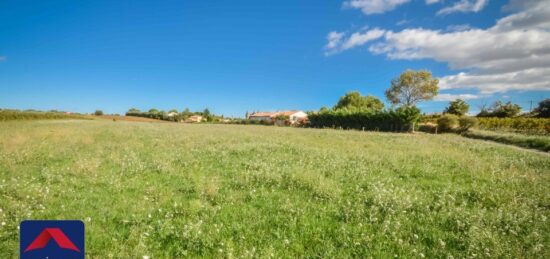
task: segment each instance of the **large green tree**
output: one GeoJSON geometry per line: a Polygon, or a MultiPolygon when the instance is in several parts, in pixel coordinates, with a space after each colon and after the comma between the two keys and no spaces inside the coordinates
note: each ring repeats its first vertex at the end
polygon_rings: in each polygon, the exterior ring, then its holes
{"type": "Polygon", "coordinates": [[[549,118],[550,118],[550,98],[548,98],[540,102],[539,103],[538,107],[535,109],[535,113],[536,111],[538,117],[549,118]]]}
{"type": "Polygon", "coordinates": [[[417,103],[424,100],[430,100],[437,95],[439,87],[438,86],[439,80],[432,77],[432,72],[425,70],[417,71],[411,70],[407,70],[398,77],[392,80],[390,88],[385,93],[388,100],[393,104],[409,106],[413,106],[417,103]]]}
{"type": "Polygon", "coordinates": [[[354,92],[349,92],[340,98],[338,102],[334,107],[335,110],[340,109],[346,108],[351,109],[362,109],[379,110],[383,110],[384,106],[383,102],[377,98],[373,96],[362,96],[358,91],[352,91],[354,92]]]}
{"type": "Polygon", "coordinates": [[[461,116],[465,115],[469,110],[469,106],[470,107],[465,101],[460,99],[456,99],[455,101],[451,101],[444,111],[444,113],[452,114],[456,115],[461,116]]]}

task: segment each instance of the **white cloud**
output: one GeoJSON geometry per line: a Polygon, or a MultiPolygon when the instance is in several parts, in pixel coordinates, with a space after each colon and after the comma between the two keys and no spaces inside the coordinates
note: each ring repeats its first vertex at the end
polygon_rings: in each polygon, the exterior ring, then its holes
{"type": "Polygon", "coordinates": [[[328,42],[326,46],[326,49],[332,49],[337,48],[340,44],[341,46],[341,42],[344,35],[344,33],[333,31],[334,32],[330,32],[327,37],[328,42]]]}
{"type": "Polygon", "coordinates": [[[380,14],[394,9],[398,6],[409,2],[412,0],[349,0],[344,2],[343,7],[346,8],[360,9],[363,13],[367,15],[376,14],[380,14]]]}
{"type": "Polygon", "coordinates": [[[434,4],[439,2],[442,0],[425,0],[425,3],[428,5],[434,4]]]}
{"type": "Polygon", "coordinates": [[[447,76],[440,78],[440,85],[441,89],[450,89],[477,88],[483,94],[490,94],[498,92],[506,92],[510,90],[518,90],[522,91],[535,90],[545,91],[546,90],[550,90],[550,68],[533,68],[524,70],[505,73],[476,74],[463,72],[456,75],[447,76]]]}
{"type": "Polygon", "coordinates": [[[447,26],[447,30],[450,31],[466,31],[472,29],[472,27],[468,24],[461,24],[459,25],[451,25],[447,26]]]}
{"type": "Polygon", "coordinates": [[[457,99],[468,100],[481,98],[481,96],[472,94],[438,94],[438,95],[434,97],[434,101],[453,101],[457,99]]]}
{"type": "MultiPolygon", "coordinates": [[[[384,55],[391,59],[402,60],[431,59],[448,64],[451,69],[460,70],[465,72],[441,78],[440,86],[444,89],[474,88],[485,94],[515,90],[550,90],[550,33],[550,6],[543,0],[530,0],[528,5],[517,5],[525,8],[498,20],[495,25],[487,29],[469,28],[463,28],[457,31],[435,30],[419,28],[406,29],[398,32],[390,31],[385,31],[376,43],[370,45],[369,49],[372,53],[384,55]]],[[[340,51],[366,44],[368,41],[359,41],[354,44],[348,45],[346,49],[341,47],[340,51]]]]}
{"type": "Polygon", "coordinates": [[[461,12],[478,12],[482,10],[487,4],[489,0],[461,0],[459,1],[454,3],[452,6],[446,7],[442,9],[437,12],[438,15],[444,15],[452,13],[461,12]]]}
{"type": "Polygon", "coordinates": [[[328,55],[334,54],[359,46],[366,44],[366,43],[380,38],[384,35],[385,31],[377,28],[369,30],[356,32],[345,38],[345,33],[339,32],[332,32],[327,36],[328,42],[325,48],[325,54],[328,55]]]}

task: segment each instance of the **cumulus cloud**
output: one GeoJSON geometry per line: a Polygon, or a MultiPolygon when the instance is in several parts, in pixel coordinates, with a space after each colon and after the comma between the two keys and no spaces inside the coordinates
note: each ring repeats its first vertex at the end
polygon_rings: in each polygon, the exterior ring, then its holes
{"type": "Polygon", "coordinates": [[[385,31],[378,28],[373,28],[375,29],[361,31],[353,33],[348,37],[342,32],[330,32],[328,36],[328,42],[325,48],[325,54],[330,55],[338,53],[355,47],[363,45],[371,41],[381,38],[385,33],[385,31]]]}
{"type": "Polygon", "coordinates": [[[453,101],[457,99],[468,100],[481,98],[481,96],[472,94],[438,94],[438,95],[434,97],[434,101],[453,101]]]}
{"type": "Polygon", "coordinates": [[[450,30],[435,30],[420,28],[411,28],[396,32],[382,29],[378,29],[377,38],[373,37],[369,40],[354,40],[351,44],[351,37],[342,36],[339,43],[332,46],[337,52],[364,45],[370,42],[369,51],[375,54],[384,55],[390,59],[403,60],[431,59],[448,64],[451,69],[464,72],[440,78],[440,86],[444,89],[454,89],[473,88],[477,89],[483,94],[488,94],[513,90],[550,90],[550,32],[550,5],[546,4],[545,0],[530,0],[522,3],[518,0],[510,3],[506,8],[521,8],[515,12],[498,20],[494,26],[486,29],[470,28],[463,26],[457,27],[450,30]]]}
{"type": "Polygon", "coordinates": [[[398,6],[409,2],[412,0],[349,0],[344,2],[343,7],[346,8],[360,9],[363,13],[367,15],[384,13],[393,10],[398,6]]]}
{"type": "Polygon", "coordinates": [[[456,2],[452,5],[444,8],[438,11],[437,15],[444,15],[459,12],[478,12],[482,10],[487,4],[489,0],[461,0],[457,2],[456,2]]]}

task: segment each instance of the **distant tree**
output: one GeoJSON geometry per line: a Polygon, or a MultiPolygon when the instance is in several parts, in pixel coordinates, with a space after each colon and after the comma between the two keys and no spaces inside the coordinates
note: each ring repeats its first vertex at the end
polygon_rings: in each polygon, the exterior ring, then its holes
{"type": "Polygon", "coordinates": [[[550,98],[548,98],[544,100],[540,102],[539,102],[538,106],[535,110],[536,114],[537,112],[537,117],[548,118],[550,118],[550,98]]]}
{"type": "Polygon", "coordinates": [[[169,113],[173,113],[171,112],[176,113],[177,113],[179,112],[175,109],[171,109],[170,111],[169,109],[169,113]]]}
{"type": "Polygon", "coordinates": [[[140,113],[141,111],[139,109],[135,108],[132,108],[128,110],[127,113],[140,113]]]}
{"type": "Polygon", "coordinates": [[[202,113],[202,114],[206,121],[212,121],[212,117],[210,112],[208,108],[205,108],[202,113]]]}
{"type": "Polygon", "coordinates": [[[190,108],[185,108],[183,112],[182,113],[182,118],[185,119],[186,119],[193,115],[193,113],[188,109],[190,108]]]}
{"type": "Polygon", "coordinates": [[[450,102],[448,108],[447,106],[443,113],[447,113],[456,115],[461,116],[465,115],[468,111],[469,110],[469,106],[465,101],[460,99],[456,99],[455,101],[450,102]]]}
{"type": "Polygon", "coordinates": [[[521,111],[521,107],[519,105],[511,103],[510,101],[505,103],[504,103],[500,101],[496,101],[490,109],[485,109],[481,110],[477,117],[498,117],[502,118],[511,117],[517,116],[521,111]]]}
{"type": "Polygon", "coordinates": [[[245,119],[248,120],[250,115],[248,111],[246,111],[245,115],[245,119]]]}
{"type": "Polygon", "coordinates": [[[384,108],[384,104],[377,98],[373,96],[362,96],[359,92],[356,91],[352,92],[347,93],[339,99],[338,103],[334,106],[334,110],[346,108],[351,109],[362,109],[377,110],[381,110],[384,108]]]}
{"type": "Polygon", "coordinates": [[[104,114],[102,110],[96,110],[94,113],[95,116],[102,116],[104,114]]]}
{"type": "Polygon", "coordinates": [[[407,70],[398,77],[392,80],[390,88],[385,93],[388,100],[393,104],[399,104],[407,106],[412,106],[421,101],[426,100],[431,100],[438,92],[438,86],[439,80],[432,77],[431,72],[425,70],[419,71],[407,70]]]}
{"type": "Polygon", "coordinates": [[[330,111],[329,110],[326,106],[322,106],[324,107],[321,107],[319,111],[322,112],[330,111]]]}
{"type": "Polygon", "coordinates": [[[154,108],[153,108],[148,111],[148,112],[152,114],[156,114],[160,112],[156,109],[154,108]]]}

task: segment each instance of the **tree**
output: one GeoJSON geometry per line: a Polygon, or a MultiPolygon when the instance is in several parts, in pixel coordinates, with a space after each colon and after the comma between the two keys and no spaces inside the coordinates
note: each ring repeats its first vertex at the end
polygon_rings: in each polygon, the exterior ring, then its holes
{"type": "Polygon", "coordinates": [[[96,110],[94,113],[95,116],[102,116],[104,114],[102,110],[96,110]]]}
{"type": "Polygon", "coordinates": [[[185,108],[183,112],[182,113],[182,118],[185,119],[186,119],[193,115],[193,113],[188,109],[190,108],[185,108]]]}
{"type": "Polygon", "coordinates": [[[448,107],[444,110],[444,113],[454,114],[455,115],[462,116],[466,114],[469,110],[469,106],[465,101],[460,99],[456,99],[455,101],[450,102],[448,107]]]}
{"type": "Polygon", "coordinates": [[[510,101],[506,103],[504,103],[500,101],[496,101],[490,109],[484,109],[476,116],[479,117],[501,117],[499,118],[513,117],[517,115],[521,112],[521,108],[519,105],[511,103],[510,101]]]}
{"type": "Polygon", "coordinates": [[[419,71],[407,70],[398,77],[392,80],[390,88],[385,93],[388,100],[393,104],[399,104],[407,106],[413,106],[417,103],[424,100],[429,100],[436,96],[439,88],[438,86],[439,80],[432,77],[431,71],[423,70],[419,71]]]}
{"type": "Polygon", "coordinates": [[[548,98],[544,100],[540,102],[539,102],[538,106],[535,110],[536,114],[537,112],[537,117],[548,118],[550,118],[550,98],[548,98]]]}
{"type": "Polygon", "coordinates": [[[159,112],[157,109],[153,108],[151,109],[147,112],[154,114],[160,113],[159,112]]]}
{"type": "Polygon", "coordinates": [[[493,110],[493,114],[497,117],[502,117],[500,118],[509,117],[513,117],[517,115],[521,112],[521,108],[520,106],[516,104],[512,104],[510,101],[506,103],[503,103],[499,101],[497,101],[494,106],[493,110]]]}
{"type": "Polygon", "coordinates": [[[140,110],[136,108],[132,108],[128,110],[127,113],[140,113],[140,110]]]}
{"type": "Polygon", "coordinates": [[[362,96],[359,92],[355,91],[353,92],[349,92],[340,98],[338,102],[333,109],[336,110],[345,108],[352,109],[365,109],[376,110],[378,111],[384,109],[384,104],[377,98],[373,96],[362,96]]]}
{"type": "Polygon", "coordinates": [[[202,113],[202,114],[206,120],[206,121],[210,121],[212,120],[211,115],[211,114],[208,108],[205,108],[202,113]]]}
{"type": "Polygon", "coordinates": [[[170,111],[169,109],[169,113],[177,113],[179,112],[175,109],[171,109],[170,111]]]}

